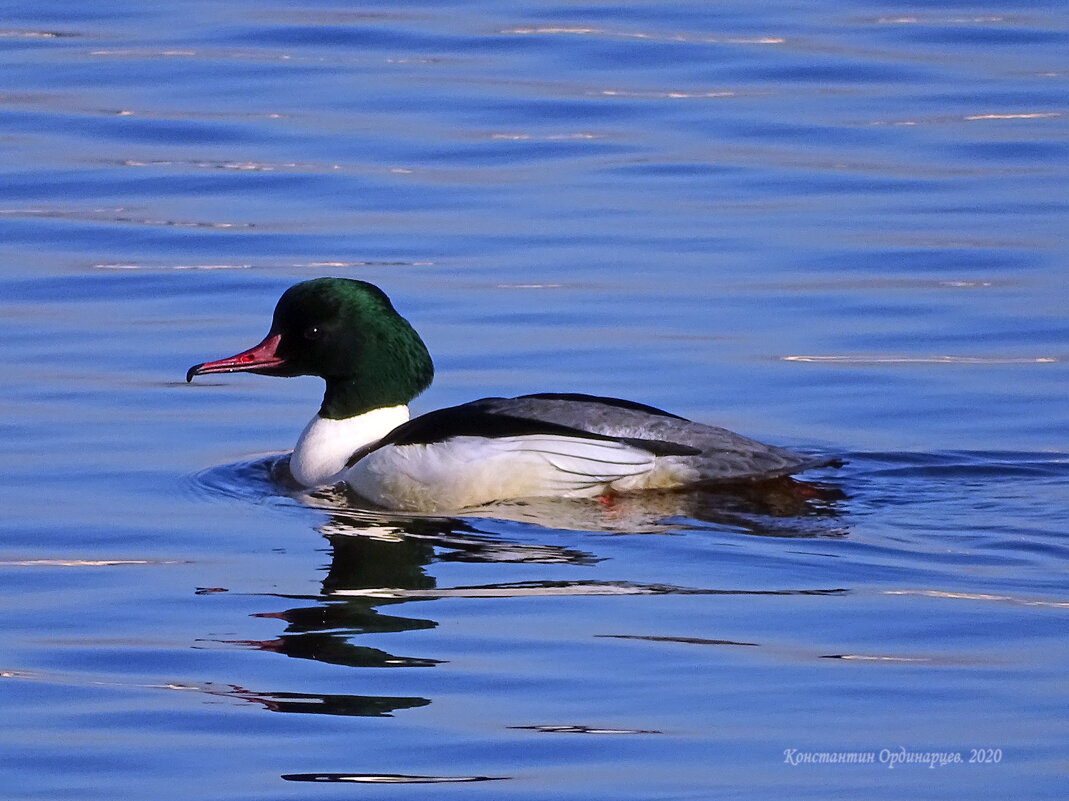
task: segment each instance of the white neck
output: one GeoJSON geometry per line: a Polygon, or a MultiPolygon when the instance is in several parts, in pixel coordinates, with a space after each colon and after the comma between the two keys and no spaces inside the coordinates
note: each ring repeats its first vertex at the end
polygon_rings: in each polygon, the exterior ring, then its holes
{"type": "Polygon", "coordinates": [[[377,409],[345,419],[329,419],[318,415],[311,420],[300,436],[290,460],[290,472],[296,481],[306,487],[328,485],[340,481],[348,460],[356,450],[378,440],[409,419],[409,410],[405,404],[377,409]]]}

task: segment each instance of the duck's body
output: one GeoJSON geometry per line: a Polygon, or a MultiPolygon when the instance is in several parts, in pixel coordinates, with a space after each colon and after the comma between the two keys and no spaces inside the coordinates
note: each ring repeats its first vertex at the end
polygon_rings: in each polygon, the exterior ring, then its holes
{"type": "Polygon", "coordinates": [[[218,372],[248,371],[276,375],[320,374],[328,382],[323,407],[302,433],[289,463],[295,481],[308,487],[345,483],[356,493],[383,508],[440,513],[510,499],[541,497],[583,498],[652,489],[672,489],[707,483],[739,483],[786,475],[829,463],[628,401],[575,394],[546,394],[484,399],[410,418],[407,403],[429,385],[434,369],[421,339],[375,286],[351,279],[316,279],[293,286],[278,302],[270,334],[258,346],[231,358],[195,366],[186,376],[218,372]]]}

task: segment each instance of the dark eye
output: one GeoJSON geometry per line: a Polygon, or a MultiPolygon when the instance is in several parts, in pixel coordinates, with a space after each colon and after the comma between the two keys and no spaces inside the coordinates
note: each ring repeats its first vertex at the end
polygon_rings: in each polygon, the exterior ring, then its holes
{"type": "Polygon", "coordinates": [[[306,329],[304,333],[304,337],[309,340],[314,340],[319,339],[322,333],[320,328],[316,326],[311,326],[306,329]]]}

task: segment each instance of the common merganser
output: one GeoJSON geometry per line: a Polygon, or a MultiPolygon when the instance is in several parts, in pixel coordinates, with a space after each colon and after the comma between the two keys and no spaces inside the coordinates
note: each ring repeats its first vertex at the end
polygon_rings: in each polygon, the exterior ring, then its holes
{"type": "Polygon", "coordinates": [[[278,300],[268,335],[254,347],[231,357],[192,366],[185,377],[215,373],[244,372],[287,377],[314,374],[326,382],[323,405],[301,434],[290,459],[291,476],[305,488],[345,483],[361,497],[383,508],[400,511],[435,512],[453,511],[499,501],[541,497],[592,498],[636,491],[759,481],[833,464],[836,460],[798,454],[635,402],[580,394],[549,393],[507,398],[487,398],[409,418],[408,404],[431,384],[434,366],[424,342],[378,287],[361,280],[320,277],[293,285],[278,300]]]}

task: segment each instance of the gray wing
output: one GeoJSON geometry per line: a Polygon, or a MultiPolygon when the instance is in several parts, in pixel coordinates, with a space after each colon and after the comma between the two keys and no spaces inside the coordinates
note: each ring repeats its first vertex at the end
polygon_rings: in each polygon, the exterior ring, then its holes
{"type": "Polygon", "coordinates": [[[490,412],[555,424],[616,438],[672,443],[697,450],[697,455],[663,457],[687,462],[699,471],[700,481],[714,483],[756,480],[786,475],[837,463],[838,459],[800,454],[786,449],[764,444],[722,428],[691,421],[655,408],[617,399],[575,394],[541,394],[509,398],[489,398],[477,402],[490,412]]]}

